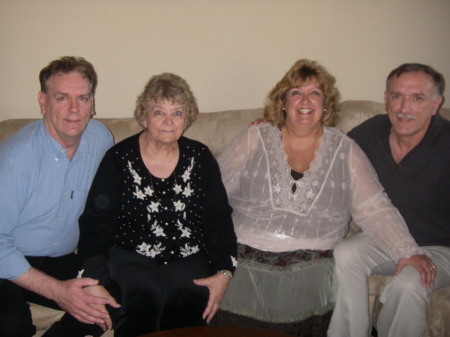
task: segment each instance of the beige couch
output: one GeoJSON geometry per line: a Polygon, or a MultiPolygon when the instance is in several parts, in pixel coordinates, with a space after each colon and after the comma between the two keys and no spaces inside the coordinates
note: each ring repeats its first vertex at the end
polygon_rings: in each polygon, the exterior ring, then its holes
{"type": "MultiPolygon", "coordinates": [[[[212,113],[201,113],[195,123],[186,131],[185,136],[199,140],[208,145],[214,154],[218,154],[225,144],[239,131],[246,127],[249,122],[262,115],[262,109],[248,109],[242,110],[224,111],[212,113]]],[[[430,296],[431,303],[427,315],[428,330],[426,336],[430,337],[445,336],[450,336],[450,286],[433,292],[430,296]]],[[[377,114],[384,113],[384,104],[367,101],[346,101],[341,104],[340,121],[337,127],[346,132],[368,118],[377,114]]],[[[106,124],[113,134],[117,142],[139,131],[140,127],[133,118],[98,119],[106,124]]],[[[33,318],[39,331],[36,335],[40,337],[53,320],[61,316],[61,312],[32,305],[33,318]]],[[[376,298],[384,286],[387,276],[372,276],[369,284],[371,309],[372,317],[376,317],[380,305],[376,298]]],[[[30,119],[13,119],[0,122],[0,141],[4,140],[21,127],[32,120],[30,119]]],[[[441,114],[450,120],[450,109],[442,109],[441,114]]],[[[110,331],[103,336],[113,336],[110,331]]]]}

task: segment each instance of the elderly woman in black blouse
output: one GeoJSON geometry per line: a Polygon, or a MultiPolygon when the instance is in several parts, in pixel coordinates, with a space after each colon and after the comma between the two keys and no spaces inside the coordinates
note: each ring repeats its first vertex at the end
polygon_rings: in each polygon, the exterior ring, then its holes
{"type": "MultiPolygon", "coordinates": [[[[137,100],[135,116],[145,130],[117,144],[106,153],[91,187],[85,210],[80,219],[80,239],[78,251],[85,261],[83,276],[95,278],[109,290],[117,287],[122,294],[116,299],[122,304],[118,314],[113,315],[115,335],[129,337],[160,330],[209,323],[218,309],[236,266],[236,238],[231,217],[231,211],[216,160],[205,145],[182,136],[185,129],[192,124],[198,114],[196,101],[186,81],[177,75],[165,73],[151,78],[144,90],[137,100]]],[[[99,291],[94,287],[86,291],[99,291]]]]}

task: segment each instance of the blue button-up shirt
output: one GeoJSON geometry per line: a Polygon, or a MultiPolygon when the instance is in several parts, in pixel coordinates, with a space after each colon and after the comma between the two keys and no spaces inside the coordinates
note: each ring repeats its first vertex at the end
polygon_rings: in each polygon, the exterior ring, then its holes
{"type": "Polygon", "coordinates": [[[50,136],[41,120],[28,124],[0,145],[0,278],[9,280],[17,278],[31,268],[24,256],[44,256],[57,257],[73,252],[76,248],[79,236],[78,218],[83,211],[88,191],[99,164],[104,154],[113,144],[112,135],[102,123],[91,120],[83,134],[79,145],[71,161],[67,158],[65,149],[50,136]]]}

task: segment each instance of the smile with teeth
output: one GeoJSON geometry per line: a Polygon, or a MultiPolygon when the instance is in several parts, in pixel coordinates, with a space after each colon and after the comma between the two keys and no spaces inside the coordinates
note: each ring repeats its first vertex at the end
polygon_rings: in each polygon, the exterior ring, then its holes
{"type": "Polygon", "coordinates": [[[308,114],[312,113],[312,109],[298,109],[297,112],[301,114],[308,114]]]}

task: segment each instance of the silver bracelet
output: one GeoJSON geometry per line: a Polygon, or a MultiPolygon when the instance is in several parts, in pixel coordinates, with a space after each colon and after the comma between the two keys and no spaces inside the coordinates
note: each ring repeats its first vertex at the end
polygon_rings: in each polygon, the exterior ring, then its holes
{"type": "Polygon", "coordinates": [[[233,278],[233,273],[232,275],[231,271],[227,270],[220,270],[216,273],[219,274],[223,274],[229,277],[229,278],[233,278]]]}

